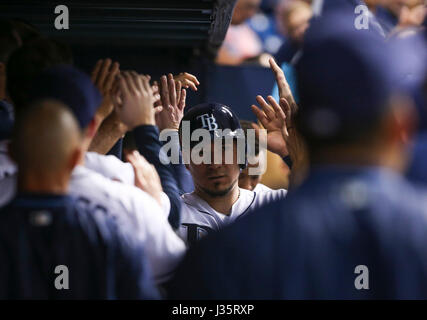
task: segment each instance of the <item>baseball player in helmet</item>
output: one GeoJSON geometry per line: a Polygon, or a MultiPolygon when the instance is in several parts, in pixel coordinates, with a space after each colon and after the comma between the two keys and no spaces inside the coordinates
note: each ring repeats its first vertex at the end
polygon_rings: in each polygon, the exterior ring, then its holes
{"type": "Polygon", "coordinates": [[[247,165],[246,155],[248,150],[244,132],[235,113],[229,107],[219,103],[205,103],[192,107],[184,116],[179,127],[180,140],[184,161],[194,180],[195,190],[191,193],[183,194],[182,220],[179,234],[189,245],[212,231],[216,231],[244,216],[253,209],[263,204],[286,197],[286,190],[273,190],[266,192],[255,192],[239,188],[238,184],[239,174],[247,165]]]}

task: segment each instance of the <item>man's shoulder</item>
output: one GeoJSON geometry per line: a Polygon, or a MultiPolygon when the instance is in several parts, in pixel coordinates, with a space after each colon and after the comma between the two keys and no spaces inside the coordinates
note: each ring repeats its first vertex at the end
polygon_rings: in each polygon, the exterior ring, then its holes
{"type": "Polygon", "coordinates": [[[97,209],[81,205],[76,197],[68,195],[59,197],[56,196],[24,197],[17,195],[6,205],[0,209],[0,219],[17,220],[22,219],[35,227],[52,226],[66,226],[87,231],[93,228],[104,228],[109,225],[114,221],[107,219],[96,219],[94,214],[97,209]]]}
{"type": "Polygon", "coordinates": [[[134,172],[131,164],[122,161],[116,157],[112,155],[105,155],[99,154],[95,152],[86,152],[85,157],[85,167],[86,167],[103,175],[108,178],[132,185],[134,184],[134,172]]]}
{"type": "Polygon", "coordinates": [[[132,228],[144,225],[143,221],[147,216],[151,219],[160,219],[155,217],[158,213],[162,212],[162,208],[150,195],[134,186],[112,180],[94,171],[84,167],[80,166],[73,171],[70,182],[70,193],[82,202],[91,207],[95,206],[100,210],[111,216],[118,218],[118,222],[122,222],[128,227],[130,222],[132,228]]]}
{"type": "Polygon", "coordinates": [[[101,196],[104,201],[109,199],[112,201],[125,202],[134,201],[152,203],[156,201],[145,192],[135,186],[113,180],[103,175],[96,171],[86,167],[79,166],[73,171],[70,182],[70,189],[71,193],[84,196],[97,198],[101,196]]]}
{"type": "Polygon", "coordinates": [[[193,192],[190,193],[186,193],[181,196],[182,200],[182,211],[181,218],[183,222],[190,220],[197,219],[195,220],[202,219],[203,221],[203,216],[214,216],[214,211],[204,200],[199,197],[193,192]]]}
{"type": "Polygon", "coordinates": [[[286,196],[287,192],[287,190],[282,188],[278,189],[272,189],[260,183],[259,182],[253,191],[258,194],[267,197],[279,198],[283,198],[286,196]]]}
{"type": "MultiPolygon", "coordinates": [[[[268,205],[271,203],[277,202],[285,198],[287,194],[287,190],[283,189],[276,189],[278,190],[267,188],[269,187],[264,187],[266,188],[257,188],[259,189],[252,192],[253,196],[253,200],[250,206],[250,208],[252,211],[268,205]]],[[[245,190],[245,194],[247,190],[245,190]]]]}

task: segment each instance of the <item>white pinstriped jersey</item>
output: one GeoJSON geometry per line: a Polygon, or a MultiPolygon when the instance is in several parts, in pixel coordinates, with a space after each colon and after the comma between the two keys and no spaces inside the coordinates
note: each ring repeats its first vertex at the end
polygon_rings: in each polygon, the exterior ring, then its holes
{"type": "Polygon", "coordinates": [[[271,191],[275,189],[272,189],[261,183],[258,183],[253,190],[255,192],[262,192],[271,191]]]}
{"type": "Polygon", "coordinates": [[[135,179],[133,167],[130,163],[124,162],[119,159],[113,155],[102,155],[95,152],[86,152],[85,157],[85,167],[92,170],[97,172],[104,176],[113,180],[119,181],[127,184],[134,185],[134,179],[135,179]]]}
{"type": "Polygon", "coordinates": [[[240,188],[240,195],[237,201],[233,204],[231,212],[229,215],[222,214],[213,209],[207,202],[193,192],[182,195],[183,203],[181,214],[181,225],[179,229],[179,236],[189,245],[210,233],[217,231],[243,217],[251,211],[261,206],[283,198],[286,196],[287,191],[283,189],[266,191],[255,192],[240,188]]]}
{"type": "Polygon", "coordinates": [[[156,282],[162,282],[166,280],[178,264],[185,253],[185,245],[173,230],[168,221],[168,214],[149,194],[133,186],[111,180],[98,173],[81,166],[77,166],[73,171],[70,183],[70,193],[88,202],[90,206],[106,206],[124,230],[136,237],[143,243],[145,252],[156,282]]]}

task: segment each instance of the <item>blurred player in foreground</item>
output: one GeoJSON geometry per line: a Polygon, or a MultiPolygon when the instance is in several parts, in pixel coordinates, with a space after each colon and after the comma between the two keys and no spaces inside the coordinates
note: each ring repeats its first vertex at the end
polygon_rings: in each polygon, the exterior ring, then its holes
{"type": "Polygon", "coordinates": [[[158,293],[153,284],[141,245],[120,233],[113,219],[97,219],[97,210],[79,206],[77,201],[67,195],[70,177],[83,152],[80,145],[80,132],[77,122],[66,106],[53,101],[44,101],[32,107],[17,121],[11,149],[11,153],[18,166],[18,193],[10,203],[0,211],[0,236],[1,240],[0,253],[0,299],[133,299],[158,298],[158,293]]]}
{"type": "MultiPolygon", "coordinates": [[[[102,216],[113,216],[122,230],[134,239],[143,243],[148,261],[157,283],[162,282],[164,278],[168,277],[180,260],[185,251],[185,245],[173,230],[168,221],[169,208],[161,207],[162,198],[168,198],[163,194],[159,178],[154,168],[137,153],[130,155],[129,159],[133,165],[135,185],[128,184],[113,180],[86,166],[86,154],[96,132],[95,117],[100,108],[101,97],[91,80],[87,75],[73,67],[64,65],[58,65],[42,71],[35,79],[32,85],[33,90],[27,93],[27,104],[20,105],[18,116],[28,108],[28,103],[47,98],[59,100],[70,108],[77,120],[81,131],[80,140],[81,148],[85,151],[72,172],[69,186],[70,194],[78,198],[81,206],[96,210],[102,216]]],[[[124,73],[119,78],[122,94],[123,106],[119,109],[123,112],[132,108],[141,112],[133,115],[133,120],[151,118],[154,122],[153,96],[143,87],[134,88],[134,81],[148,83],[148,78],[124,73]]],[[[1,183],[11,196],[15,191],[16,177],[12,176],[1,183]]],[[[31,142],[30,138],[27,143],[31,142]]]]}

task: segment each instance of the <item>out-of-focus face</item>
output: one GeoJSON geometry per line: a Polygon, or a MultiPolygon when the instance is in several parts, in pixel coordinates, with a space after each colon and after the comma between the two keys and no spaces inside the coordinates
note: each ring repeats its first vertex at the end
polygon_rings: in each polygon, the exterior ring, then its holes
{"type": "Polygon", "coordinates": [[[389,9],[394,15],[398,17],[399,16],[401,11],[404,6],[410,6],[410,7],[414,6],[415,3],[419,1],[420,0],[384,0],[383,3],[383,5],[389,9]]]}
{"type": "Polygon", "coordinates": [[[240,168],[237,162],[237,142],[222,147],[222,164],[214,164],[214,153],[215,151],[214,144],[212,141],[211,148],[211,164],[195,164],[191,158],[187,168],[191,173],[195,186],[195,188],[200,190],[212,197],[219,197],[228,194],[233,188],[237,184],[240,172],[240,168]],[[225,164],[226,150],[232,146],[233,148],[232,152],[233,158],[231,164],[225,164]]]}
{"type": "Polygon", "coordinates": [[[248,167],[241,172],[239,176],[239,187],[245,189],[252,191],[253,191],[257,184],[261,181],[262,175],[249,175],[249,168],[251,167],[256,168],[260,165],[258,164],[248,164],[248,167]]]}
{"type": "Polygon", "coordinates": [[[262,0],[238,0],[233,13],[231,24],[236,25],[242,24],[244,22],[256,14],[259,8],[261,1],[262,0]]]}
{"type": "Polygon", "coordinates": [[[310,7],[301,6],[293,10],[292,14],[289,14],[288,19],[285,19],[284,24],[287,31],[288,36],[294,41],[298,43],[302,42],[304,34],[307,29],[309,25],[309,21],[312,16],[312,12],[310,7]]]}

